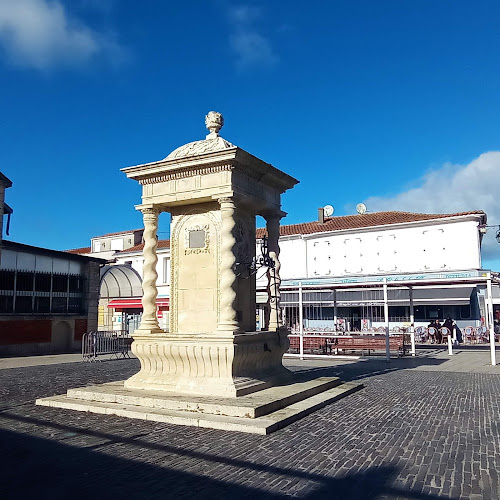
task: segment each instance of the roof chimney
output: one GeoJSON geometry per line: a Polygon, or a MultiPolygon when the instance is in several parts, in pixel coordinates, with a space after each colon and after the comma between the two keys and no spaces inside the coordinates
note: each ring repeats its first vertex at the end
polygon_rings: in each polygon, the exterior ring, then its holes
{"type": "Polygon", "coordinates": [[[320,224],[324,224],[325,220],[324,212],[324,208],[318,208],[318,221],[320,224]]]}

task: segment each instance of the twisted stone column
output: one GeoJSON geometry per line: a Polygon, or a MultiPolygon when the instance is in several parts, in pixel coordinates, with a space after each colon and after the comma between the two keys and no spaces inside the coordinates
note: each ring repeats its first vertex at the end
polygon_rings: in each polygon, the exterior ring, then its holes
{"type": "Polygon", "coordinates": [[[268,240],[268,244],[269,256],[274,263],[274,268],[269,268],[267,272],[267,279],[268,281],[267,292],[269,296],[269,306],[270,310],[269,319],[269,330],[277,330],[282,324],[280,304],[280,285],[281,281],[280,272],[281,265],[279,260],[280,248],[278,243],[280,235],[280,220],[283,214],[273,214],[269,215],[265,215],[268,240]]]}
{"type": "Polygon", "coordinates": [[[235,212],[235,204],[232,198],[222,198],[218,200],[221,208],[221,217],[222,221],[221,236],[221,245],[220,250],[221,254],[220,283],[220,312],[217,330],[235,333],[239,331],[235,306],[236,292],[235,288],[236,284],[235,266],[236,262],[236,257],[234,253],[234,249],[236,242],[234,234],[235,222],[234,216],[235,212]]]}
{"type": "Polygon", "coordinates": [[[144,248],[143,253],[144,257],[142,289],[143,287],[143,295],[142,299],[143,313],[139,330],[145,330],[151,332],[161,332],[157,318],[157,310],[156,299],[158,294],[156,285],[158,276],[156,269],[158,259],[156,251],[158,243],[157,239],[158,219],[160,211],[154,208],[146,208],[142,210],[144,225],[144,248]]]}

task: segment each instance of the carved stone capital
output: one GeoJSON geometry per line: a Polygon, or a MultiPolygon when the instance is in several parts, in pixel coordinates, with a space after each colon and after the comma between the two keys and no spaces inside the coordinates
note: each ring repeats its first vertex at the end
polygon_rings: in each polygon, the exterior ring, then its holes
{"type": "Polygon", "coordinates": [[[222,209],[235,208],[235,202],[233,198],[229,197],[222,197],[224,198],[220,198],[217,200],[222,209]]]}
{"type": "Polygon", "coordinates": [[[159,208],[153,207],[149,207],[147,208],[143,208],[140,210],[143,215],[143,219],[146,220],[154,220],[158,218],[161,211],[159,208]]]}
{"type": "Polygon", "coordinates": [[[288,214],[287,213],[283,211],[279,210],[272,210],[274,211],[269,211],[263,212],[260,214],[269,224],[269,222],[277,220],[278,222],[284,217],[288,214]]]}

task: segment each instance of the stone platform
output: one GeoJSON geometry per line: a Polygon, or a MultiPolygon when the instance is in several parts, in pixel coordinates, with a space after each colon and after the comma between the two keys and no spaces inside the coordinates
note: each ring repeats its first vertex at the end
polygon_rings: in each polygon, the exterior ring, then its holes
{"type": "Polygon", "coordinates": [[[229,398],[223,398],[196,396],[178,393],[161,393],[154,391],[125,389],[123,381],[68,390],[66,395],[54,396],[35,400],[37,405],[53,407],[167,423],[261,434],[269,434],[330,403],[361,389],[363,384],[351,382],[343,383],[336,377],[322,377],[311,380],[300,380],[285,385],[275,386],[244,396],[229,398]]]}

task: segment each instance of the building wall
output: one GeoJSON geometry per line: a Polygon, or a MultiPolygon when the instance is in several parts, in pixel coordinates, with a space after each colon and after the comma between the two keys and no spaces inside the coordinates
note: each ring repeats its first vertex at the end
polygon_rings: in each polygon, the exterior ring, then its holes
{"type": "Polygon", "coordinates": [[[370,228],[332,233],[321,233],[304,237],[305,244],[298,239],[280,239],[281,254],[283,262],[281,273],[282,279],[291,279],[301,277],[319,277],[372,274],[424,272],[481,268],[478,222],[474,220],[461,221],[436,223],[432,220],[426,223],[408,224],[402,227],[387,226],[383,228],[370,228]],[[307,265],[304,271],[303,262],[307,265]]]}
{"type": "Polygon", "coordinates": [[[43,354],[74,351],[80,349],[82,336],[88,331],[88,320],[87,316],[70,317],[66,316],[37,317],[19,316],[13,317],[0,316],[0,355],[14,355],[43,354]]]}
{"type": "Polygon", "coordinates": [[[4,249],[4,253],[0,266],[0,299],[4,299],[0,316],[0,355],[13,355],[38,354],[54,352],[69,352],[79,349],[83,334],[87,331],[97,329],[97,310],[99,291],[99,262],[80,258],[66,258],[63,252],[49,251],[32,247],[27,250],[25,246],[9,242],[4,249]],[[66,300],[65,304],[71,306],[72,297],[78,307],[59,309],[54,307],[55,300],[66,300]],[[56,281],[66,277],[67,288],[65,292],[54,290],[56,281]],[[23,298],[22,309],[13,306],[23,298]],[[71,289],[72,280],[79,283],[78,288],[71,289]],[[41,309],[42,300],[46,301],[41,309]],[[16,250],[16,245],[23,248],[16,250]],[[21,283],[23,288],[17,288],[21,283]]]}

